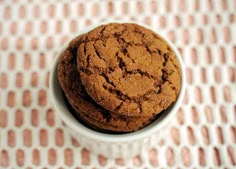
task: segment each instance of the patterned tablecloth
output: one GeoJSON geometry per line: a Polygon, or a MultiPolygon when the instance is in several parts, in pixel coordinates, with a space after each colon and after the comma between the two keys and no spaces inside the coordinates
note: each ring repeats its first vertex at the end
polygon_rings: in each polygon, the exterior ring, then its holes
{"type": "Polygon", "coordinates": [[[236,0],[178,0],[174,1],[168,0],[164,1],[158,0],[84,0],[67,2],[67,1],[0,0],[0,168],[144,168],[236,168],[236,0]],[[153,143],[150,149],[131,159],[110,159],[101,155],[94,155],[84,148],[79,142],[72,138],[55,112],[49,94],[49,80],[50,72],[55,56],[66,40],[71,38],[88,25],[111,19],[131,20],[147,24],[166,35],[178,48],[182,55],[186,66],[187,82],[187,88],[184,101],[174,118],[156,134],[157,139],[153,143]]]}

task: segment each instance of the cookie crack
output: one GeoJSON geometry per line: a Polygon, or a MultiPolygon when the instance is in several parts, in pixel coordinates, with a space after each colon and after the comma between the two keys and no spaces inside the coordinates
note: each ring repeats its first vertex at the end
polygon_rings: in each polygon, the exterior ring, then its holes
{"type": "Polygon", "coordinates": [[[98,74],[103,77],[107,83],[113,86],[113,87],[117,87],[115,85],[103,71],[100,73],[98,74]]]}
{"type": "Polygon", "coordinates": [[[104,60],[102,61],[106,62],[104,58],[102,57],[98,51],[98,50],[95,45],[96,41],[97,42],[96,40],[93,44],[94,51],[95,51],[97,57],[98,55],[99,59],[104,60]]]}
{"type": "Polygon", "coordinates": [[[128,51],[127,53],[127,48],[125,48],[124,51],[125,56],[126,56],[133,62],[131,63],[135,63],[135,60],[131,57],[130,56],[128,51]]]}
{"type": "MultiPolygon", "coordinates": [[[[103,84],[103,88],[106,90],[107,90],[114,95],[115,95],[121,100],[125,102],[128,100],[128,101],[132,100],[131,101],[138,104],[138,103],[142,104],[140,103],[144,100],[148,100],[147,96],[153,93],[157,93],[159,90],[157,91],[153,89],[148,90],[147,92],[140,96],[136,97],[129,97],[129,96],[125,94],[121,91],[120,90],[115,88],[117,86],[113,85],[115,86],[108,86],[105,84],[103,84]]],[[[119,105],[117,107],[119,108],[123,105],[119,105]]]]}
{"type": "Polygon", "coordinates": [[[144,101],[148,100],[148,96],[151,94],[159,94],[159,89],[157,90],[152,89],[148,90],[143,96],[143,99],[144,101]]]}
{"type": "MultiPolygon", "coordinates": [[[[162,84],[166,82],[168,75],[168,74],[165,68],[166,66],[166,64],[168,60],[168,54],[166,53],[165,52],[162,56],[164,60],[162,63],[162,69],[161,70],[162,74],[161,78],[162,80],[162,84]]],[[[160,93],[162,89],[162,85],[158,86],[160,87],[160,93]]]]}
{"type": "Polygon", "coordinates": [[[90,56],[92,55],[88,55],[86,59],[86,67],[89,67],[90,63],[90,56]]]}
{"type": "Polygon", "coordinates": [[[152,75],[151,75],[147,72],[140,70],[142,69],[136,69],[130,70],[124,69],[127,71],[124,71],[128,74],[140,74],[141,76],[145,76],[151,79],[155,79],[157,77],[155,77],[152,75]]]}
{"type": "Polygon", "coordinates": [[[173,60],[173,57],[170,57],[169,59],[172,64],[177,71],[179,72],[179,68],[177,64],[176,66],[176,64],[173,60]]]}
{"type": "Polygon", "coordinates": [[[142,103],[141,102],[137,102],[138,107],[140,115],[141,113],[142,115],[143,110],[142,107],[142,103]]]}
{"type": "Polygon", "coordinates": [[[174,92],[176,97],[178,95],[178,91],[174,84],[170,81],[168,80],[165,81],[168,82],[171,86],[171,88],[174,92]]]}
{"type": "MultiPolygon", "coordinates": [[[[90,56],[92,55],[88,55],[86,59],[86,67],[89,67],[90,65],[90,56]]],[[[83,49],[84,55],[87,55],[87,51],[86,46],[87,46],[87,42],[85,40],[84,44],[84,48],[83,49]]],[[[86,37],[86,39],[87,39],[87,38],[86,37]]]]}
{"type": "Polygon", "coordinates": [[[120,109],[124,102],[122,101],[115,109],[115,111],[121,110],[120,109]]]}
{"type": "Polygon", "coordinates": [[[123,59],[119,56],[119,52],[116,52],[116,56],[119,68],[121,69],[124,74],[125,68],[126,70],[126,65],[123,59]]]}
{"type": "Polygon", "coordinates": [[[103,83],[103,87],[106,91],[107,90],[114,95],[115,95],[121,100],[125,102],[127,100],[131,100],[133,99],[128,96],[124,94],[124,93],[117,89],[112,87],[107,86],[104,84],[103,83]]]}

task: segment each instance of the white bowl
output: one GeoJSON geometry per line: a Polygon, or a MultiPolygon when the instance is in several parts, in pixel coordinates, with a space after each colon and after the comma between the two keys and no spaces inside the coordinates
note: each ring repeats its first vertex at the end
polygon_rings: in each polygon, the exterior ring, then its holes
{"type": "MultiPolygon", "coordinates": [[[[64,50],[67,47],[68,43],[62,48],[55,61],[53,65],[52,70],[50,76],[50,92],[52,99],[56,112],[68,128],[68,131],[78,140],[81,145],[85,147],[92,152],[103,155],[107,157],[117,158],[118,157],[130,157],[134,156],[138,154],[142,151],[142,148],[149,144],[150,139],[152,134],[156,132],[173,117],[182,103],[186,83],[185,76],[185,71],[183,62],[181,58],[180,54],[174,45],[166,38],[159,33],[154,30],[146,25],[135,23],[152,30],[160,36],[168,43],[175,53],[180,65],[181,71],[181,89],[176,101],[166,110],[154,121],[150,124],[144,128],[134,132],[123,134],[108,134],[96,131],[87,127],[76,120],[69,110],[64,99],[64,95],[59,83],[57,73],[57,66],[58,60],[61,54],[64,50]]],[[[90,27],[85,30],[80,32],[80,34],[85,33],[89,31],[98,26],[99,25],[95,25],[90,27]]],[[[109,22],[98,24],[100,25],[109,23],[109,22]]],[[[117,23],[122,23],[117,21],[113,21],[117,23]]],[[[133,23],[132,21],[128,23],[133,23]]]]}

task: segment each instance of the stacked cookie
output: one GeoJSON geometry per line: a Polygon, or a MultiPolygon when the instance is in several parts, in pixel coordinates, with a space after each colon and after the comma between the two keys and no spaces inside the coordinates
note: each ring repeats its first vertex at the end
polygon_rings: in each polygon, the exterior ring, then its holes
{"type": "Polygon", "coordinates": [[[70,42],[68,46],[61,55],[58,64],[58,79],[70,106],[75,117],[86,125],[96,130],[106,132],[130,132],[135,131],[144,127],[153,121],[155,117],[169,107],[176,99],[179,93],[181,79],[179,65],[174,53],[164,40],[152,31],[136,24],[123,23],[125,24],[112,23],[100,26],[85,34],[79,36],[70,42]]]}

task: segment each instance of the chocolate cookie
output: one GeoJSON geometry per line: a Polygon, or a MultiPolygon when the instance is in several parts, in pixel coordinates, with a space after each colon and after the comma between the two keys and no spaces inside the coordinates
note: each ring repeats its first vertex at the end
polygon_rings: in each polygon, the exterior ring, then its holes
{"type": "Polygon", "coordinates": [[[111,23],[112,24],[102,25],[87,33],[81,43],[77,52],[77,66],[80,73],[82,83],[90,97],[103,107],[111,111],[121,115],[132,116],[145,116],[149,117],[159,113],[168,108],[176,99],[179,93],[181,80],[180,73],[179,64],[175,54],[165,40],[150,30],[138,25],[126,23],[125,24],[111,23]]]}
{"type": "Polygon", "coordinates": [[[58,78],[61,86],[67,99],[73,110],[72,111],[76,118],[83,122],[90,127],[100,131],[124,132],[129,132],[137,130],[145,126],[151,122],[154,116],[150,116],[145,118],[133,117],[129,117],[110,113],[109,111],[103,108],[93,101],[86,92],[83,85],[81,84],[80,75],[77,69],[76,51],[80,44],[83,39],[84,35],[82,35],[72,40],[67,48],[62,54],[58,62],[58,78]]]}

